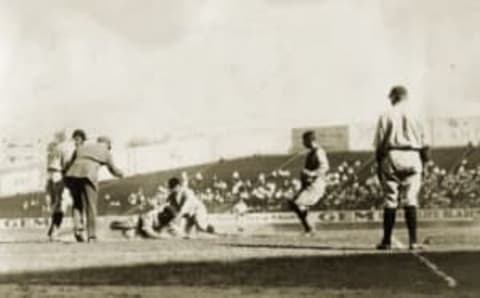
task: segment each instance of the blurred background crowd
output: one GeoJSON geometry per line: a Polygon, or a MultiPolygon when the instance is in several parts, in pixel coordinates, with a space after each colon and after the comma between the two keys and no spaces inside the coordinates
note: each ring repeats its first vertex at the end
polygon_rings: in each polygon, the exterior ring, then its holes
{"type": "MultiPolygon", "coordinates": [[[[271,212],[287,210],[286,200],[294,197],[301,187],[299,176],[303,163],[302,155],[281,169],[277,167],[293,156],[255,156],[232,160],[223,160],[210,164],[130,177],[120,181],[107,181],[102,183],[98,205],[100,214],[118,215],[136,212],[149,206],[164,202],[168,194],[166,182],[172,176],[180,177],[206,205],[209,211],[217,213],[230,212],[235,204],[241,201],[247,205],[249,212],[271,212]]],[[[462,149],[436,152],[440,159],[434,157],[425,167],[423,184],[420,195],[420,208],[473,208],[480,207],[480,154],[463,154],[469,150],[462,149]]],[[[330,155],[331,169],[327,176],[327,192],[313,210],[362,210],[381,209],[383,202],[382,190],[376,174],[376,169],[369,152],[330,155]]],[[[34,217],[49,213],[48,204],[44,193],[24,194],[0,201],[0,214],[6,217],[34,217]]]]}

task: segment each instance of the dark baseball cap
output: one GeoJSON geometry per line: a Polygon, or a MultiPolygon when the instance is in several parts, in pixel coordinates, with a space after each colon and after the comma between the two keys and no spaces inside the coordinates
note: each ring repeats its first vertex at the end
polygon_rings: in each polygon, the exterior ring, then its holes
{"type": "Polygon", "coordinates": [[[81,129],[76,129],[72,134],[72,138],[76,138],[78,137],[82,139],[84,142],[87,138],[85,131],[81,129]]]}
{"type": "Polygon", "coordinates": [[[316,136],[314,131],[313,130],[309,130],[305,132],[304,132],[302,136],[303,139],[306,140],[312,140],[312,141],[316,140],[316,136]]]}
{"type": "Polygon", "coordinates": [[[181,183],[180,179],[176,177],[175,177],[168,179],[168,185],[169,189],[173,189],[180,185],[181,183]]]}
{"type": "Polygon", "coordinates": [[[392,87],[389,94],[389,98],[398,98],[406,96],[408,92],[406,88],[404,86],[400,85],[397,85],[392,87]]]}

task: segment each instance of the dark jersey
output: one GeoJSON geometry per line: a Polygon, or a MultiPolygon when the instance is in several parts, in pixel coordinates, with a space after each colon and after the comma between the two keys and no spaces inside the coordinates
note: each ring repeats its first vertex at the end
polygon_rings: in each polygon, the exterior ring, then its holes
{"type": "Polygon", "coordinates": [[[321,148],[315,148],[310,150],[307,155],[305,160],[304,171],[302,171],[301,180],[303,187],[307,187],[311,184],[317,179],[322,176],[324,176],[329,169],[329,165],[327,157],[325,151],[321,148]],[[311,174],[307,174],[307,172],[311,174]]]}

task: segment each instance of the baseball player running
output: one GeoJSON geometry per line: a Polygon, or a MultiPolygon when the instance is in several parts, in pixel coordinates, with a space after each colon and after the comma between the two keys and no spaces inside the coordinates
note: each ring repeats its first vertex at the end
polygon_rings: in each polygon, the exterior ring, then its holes
{"type": "Polygon", "coordinates": [[[376,130],[374,145],[379,179],[383,188],[385,197],[385,203],[383,219],[383,230],[384,234],[381,243],[376,246],[378,250],[387,250],[391,248],[391,239],[396,217],[396,211],[400,204],[404,206],[406,224],[409,236],[409,246],[412,250],[421,248],[417,241],[417,216],[418,196],[422,181],[423,164],[428,160],[428,147],[426,146],[423,126],[407,107],[408,92],[404,86],[394,86],[391,90],[389,96],[391,108],[380,117],[376,130]]]}
{"type": "Polygon", "coordinates": [[[308,212],[310,208],[317,203],[324,194],[326,186],[326,174],[329,169],[329,163],[325,152],[318,144],[315,135],[313,131],[306,131],[302,137],[304,146],[309,150],[306,157],[304,169],[302,170],[300,179],[302,186],[300,192],[289,203],[291,208],[299,218],[302,225],[307,236],[313,235],[314,227],[308,222],[308,212]]]}

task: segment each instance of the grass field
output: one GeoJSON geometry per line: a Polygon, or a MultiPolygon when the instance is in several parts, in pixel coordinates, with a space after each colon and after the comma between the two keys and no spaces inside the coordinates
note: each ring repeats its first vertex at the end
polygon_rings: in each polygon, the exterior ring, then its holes
{"type": "MultiPolygon", "coordinates": [[[[363,228],[320,227],[318,234],[312,238],[301,237],[295,229],[283,227],[253,230],[243,235],[222,236],[212,239],[176,240],[125,240],[119,233],[103,230],[101,242],[93,244],[75,244],[70,234],[65,233],[62,242],[48,243],[42,230],[0,230],[0,297],[7,297],[267,297],[480,297],[480,291],[480,226],[447,227],[422,227],[421,236],[430,243],[429,248],[417,256],[399,247],[390,252],[377,252],[371,248],[379,239],[380,231],[371,227],[363,228]],[[458,283],[455,288],[450,288],[444,279],[420,260],[424,258],[458,283]]],[[[399,244],[406,243],[406,234],[403,228],[398,227],[396,235],[399,244]]]]}

